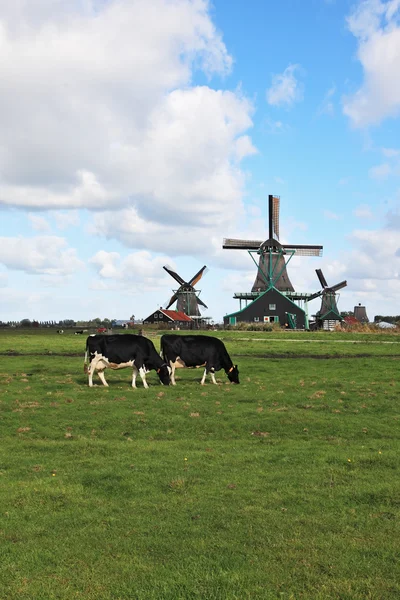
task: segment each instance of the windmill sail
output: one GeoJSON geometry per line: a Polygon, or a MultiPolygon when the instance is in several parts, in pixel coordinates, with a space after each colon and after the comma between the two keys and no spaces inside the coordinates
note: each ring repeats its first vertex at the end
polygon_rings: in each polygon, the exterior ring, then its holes
{"type": "Polygon", "coordinates": [[[256,277],[251,291],[261,293],[273,287],[282,292],[294,292],[294,288],[287,273],[287,264],[293,255],[300,256],[322,256],[323,246],[305,245],[296,245],[282,244],[279,242],[280,230],[280,222],[279,218],[280,206],[280,197],[275,195],[269,195],[268,200],[268,226],[269,238],[263,242],[260,240],[246,240],[231,238],[225,238],[223,241],[223,249],[230,249],[247,250],[251,253],[256,252],[259,256],[258,260],[256,277]]]}
{"type": "Polygon", "coordinates": [[[200,280],[207,270],[205,265],[188,281],[183,280],[179,274],[169,267],[165,266],[162,268],[166,271],[180,284],[178,289],[174,291],[174,293],[166,307],[167,309],[173,305],[176,301],[176,310],[185,314],[191,317],[201,317],[200,306],[208,308],[206,304],[198,297],[198,292],[194,287],[200,280]]]}
{"type": "Polygon", "coordinates": [[[316,273],[323,289],[315,294],[311,299],[321,296],[321,306],[316,315],[317,319],[322,325],[324,321],[342,321],[337,305],[337,291],[347,286],[347,281],[343,281],[332,286],[329,286],[323,274],[321,269],[316,269],[316,273]]]}

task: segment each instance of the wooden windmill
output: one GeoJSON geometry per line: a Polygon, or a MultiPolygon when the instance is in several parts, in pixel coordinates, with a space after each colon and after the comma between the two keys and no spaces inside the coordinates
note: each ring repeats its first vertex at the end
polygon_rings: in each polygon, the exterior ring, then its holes
{"type": "Polygon", "coordinates": [[[307,245],[299,245],[281,244],[279,241],[279,220],[280,196],[269,195],[268,199],[269,213],[268,217],[269,235],[267,241],[253,240],[224,239],[223,244],[223,249],[233,249],[248,250],[254,261],[257,266],[257,274],[252,288],[252,292],[263,292],[273,287],[282,292],[293,292],[294,289],[287,273],[286,267],[293,255],[300,256],[322,256],[323,246],[307,245]],[[258,254],[258,265],[252,254],[254,253],[258,254]]]}
{"type": "Polygon", "coordinates": [[[173,295],[165,308],[168,309],[177,301],[176,309],[191,317],[197,317],[201,316],[200,307],[208,308],[206,304],[199,298],[198,294],[200,293],[195,287],[207,270],[207,266],[204,266],[187,282],[168,266],[163,266],[164,270],[168,272],[179,285],[179,289],[173,290],[173,295]]]}
{"type": "Polygon", "coordinates": [[[329,287],[321,269],[315,269],[322,288],[323,289],[310,296],[309,301],[321,296],[321,309],[315,314],[317,328],[331,329],[343,320],[339,312],[337,305],[337,292],[348,285],[346,280],[329,287]]]}

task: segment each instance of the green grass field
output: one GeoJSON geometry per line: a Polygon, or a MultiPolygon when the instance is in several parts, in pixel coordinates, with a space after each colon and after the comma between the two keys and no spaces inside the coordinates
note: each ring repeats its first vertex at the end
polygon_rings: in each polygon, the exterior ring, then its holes
{"type": "MultiPolygon", "coordinates": [[[[149,390],[130,388],[130,370],[105,371],[110,388],[88,388],[83,369],[85,337],[69,333],[0,331],[0,600],[29,599],[245,600],[261,599],[352,600],[400,598],[400,571],[399,382],[400,336],[367,334],[264,332],[213,332],[223,339],[240,372],[241,386],[230,385],[223,371],[217,374],[218,385],[199,386],[202,370],[179,370],[178,386],[162,387],[154,371],[148,376],[149,390]]],[[[152,336],[158,350],[159,336],[152,336]]]]}

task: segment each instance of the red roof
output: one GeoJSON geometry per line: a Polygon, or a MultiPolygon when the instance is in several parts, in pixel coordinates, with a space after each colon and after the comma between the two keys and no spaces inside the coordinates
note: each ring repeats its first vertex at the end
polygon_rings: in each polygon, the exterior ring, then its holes
{"type": "Polygon", "coordinates": [[[191,322],[192,320],[190,317],[181,311],[167,310],[163,309],[159,312],[161,312],[170,318],[174,321],[182,321],[191,322]]]}
{"type": "Polygon", "coordinates": [[[345,318],[344,316],[344,320],[347,324],[351,325],[360,323],[359,322],[358,319],[353,316],[346,316],[345,318]]]}

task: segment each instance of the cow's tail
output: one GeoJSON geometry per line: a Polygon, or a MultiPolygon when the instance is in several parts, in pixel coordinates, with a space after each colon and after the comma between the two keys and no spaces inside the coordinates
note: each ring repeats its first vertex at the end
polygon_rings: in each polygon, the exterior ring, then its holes
{"type": "Polygon", "coordinates": [[[84,360],[84,373],[88,373],[88,344],[86,344],[86,348],[84,360]]]}

